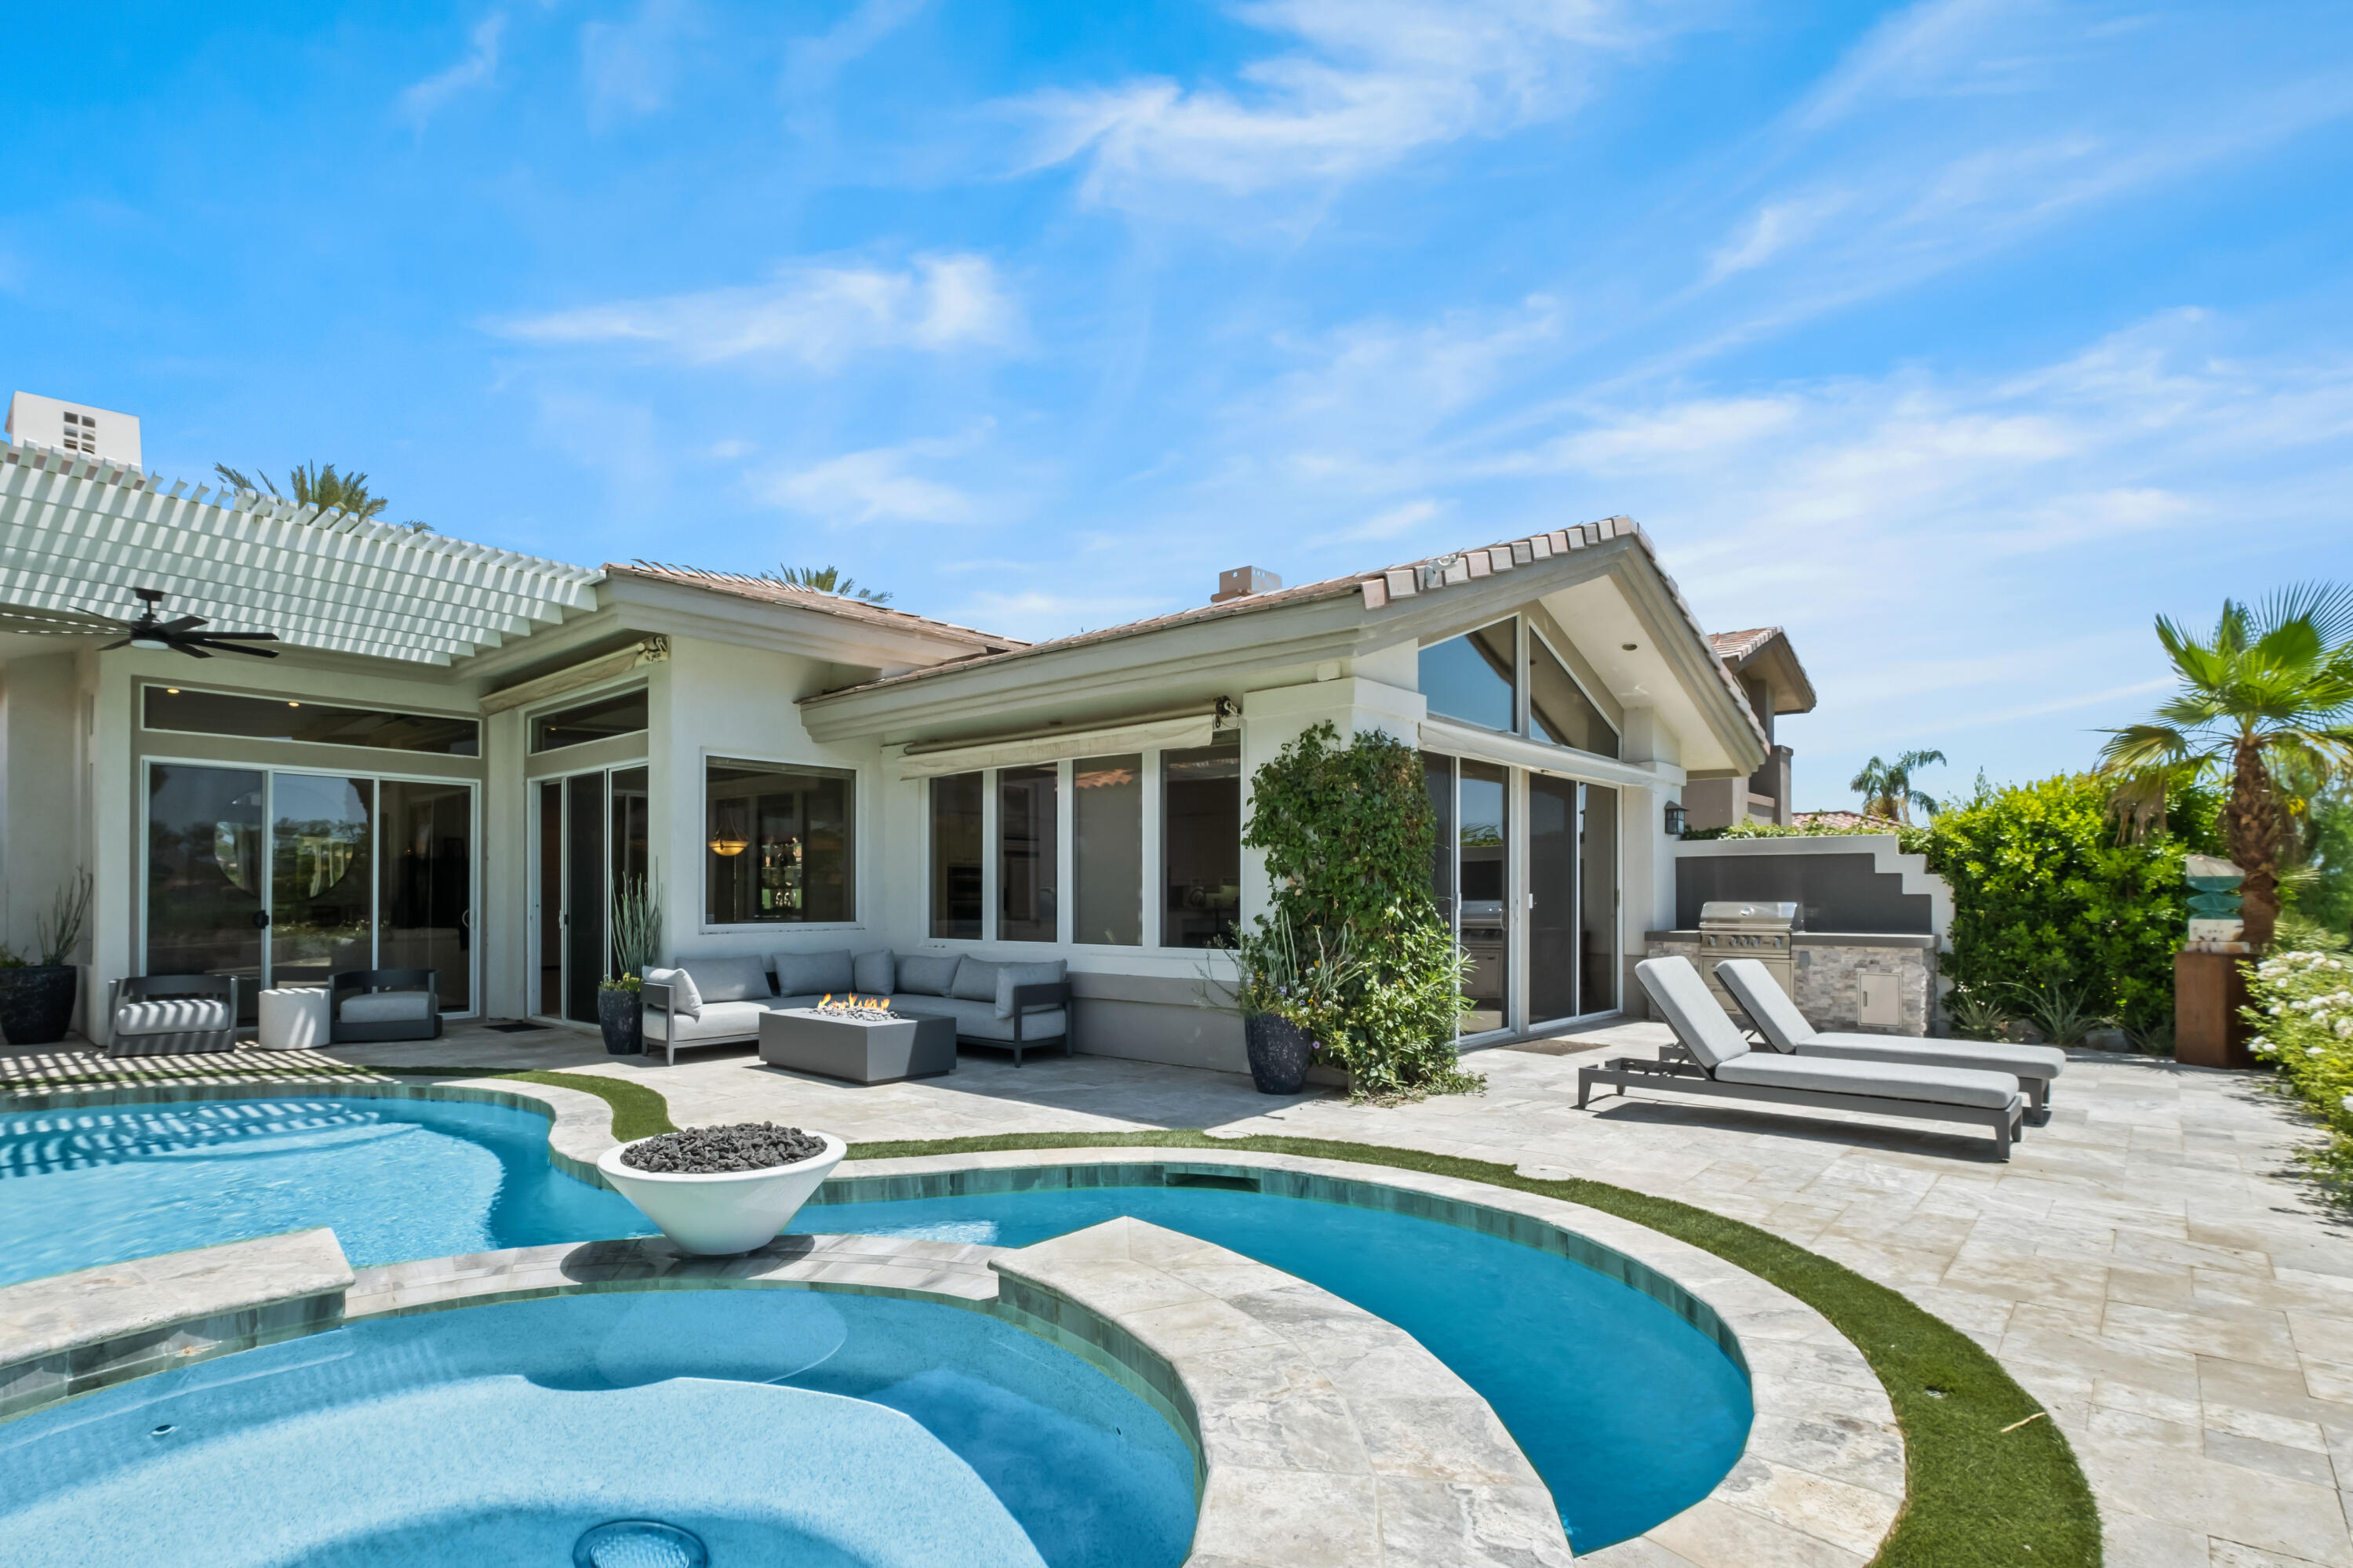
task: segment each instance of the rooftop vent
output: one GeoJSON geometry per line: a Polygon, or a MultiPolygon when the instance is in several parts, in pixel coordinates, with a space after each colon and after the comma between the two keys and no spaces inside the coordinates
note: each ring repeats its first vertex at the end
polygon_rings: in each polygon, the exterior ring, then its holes
{"type": "Polygon", "coordinates": [[[136,468],[142,467],[139,420],[134,417],[18,391],[12,396],[5,428],[12,442],[26,442],[136,468]]]}
{"type": "Polygon", "coordinates": [[[1282,586],[1282,579],[1274,573],[1254,567],[1243,567],[1219,573],[1219,590],[1209,601],[1214,604],[1243,597],[1279,590],[1282,586]]]}

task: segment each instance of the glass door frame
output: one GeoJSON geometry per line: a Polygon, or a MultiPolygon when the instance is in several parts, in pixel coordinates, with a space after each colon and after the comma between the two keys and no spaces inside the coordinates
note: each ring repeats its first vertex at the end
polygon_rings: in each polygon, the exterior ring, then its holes
{"type": "MultiPolygon", "coordinates": [[[[260,928],[258,990],[270,988],[275,911],[276,798],[275,775],[295,776],[458,787],[469,791],[469,888],[463,927],[467,933],[469,1009],[441,1013],[445,1019],[462,1020],[483,1017],[480,928],[475,917],[483,885],[483,781],[474,778],[411,773],[390,769],[333,768],[200,757],[186,758],[150,753],[140,757],[140,786],[133,811],[137,842],[137,974],[146,975],[150,932],[153,837],[150,814],[156,767],[167,767],[260,774],[262,781],[262,829],[266,866],[259,902],[271,923],[260,928]]],[[[373,789],[369,818],[370,913],[370,968],[380,967],[383,916],[383,790],[373,789]]]]}
{"type": "MultiPolygon", "coordinates": [[[[548,1012],[542,1007],[544,945],[549,927],[544,917],[545,789],[554,785],[560,802],[559,854],[561,915],[567,922],[572,904],[571,788],[575,779],[595,776],[602,781],[597,816],[603,838],[599,861],[603,870],[602,908],[609,912],[614,890],[616,851],[614,838],[615,776],[633,771],[651,776],[649,760],[642,757],[559,772],[538,773],[525,779],[528,903],[525,962],[526,1006],[521,1016],[541,1022],[594,1028],[596,1021],[573,1018],[565,1011],[548,1012]]],[[[568,1000],[572,990],[572,946],[568,925],[560,927],[566,935],[558,941],[559,963],[557,987],[560,1001],[568,1000]]],[[[612,935],[607,927],[605,940],[609,957],[612,935]]],[[[649,844],[653,834],[649,818],[649,844]]]]}

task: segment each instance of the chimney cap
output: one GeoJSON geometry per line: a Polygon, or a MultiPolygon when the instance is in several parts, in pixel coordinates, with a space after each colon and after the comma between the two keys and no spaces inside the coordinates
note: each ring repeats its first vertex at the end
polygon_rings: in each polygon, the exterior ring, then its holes
{"type": "Polygon", "coordinates": [[[1283,581],[1277,574],[1257,567],[1246,566],[1219,573],[1219,589],[1209,602],[1215,604],[1243,597],[1280,590],[1283,581]]]}

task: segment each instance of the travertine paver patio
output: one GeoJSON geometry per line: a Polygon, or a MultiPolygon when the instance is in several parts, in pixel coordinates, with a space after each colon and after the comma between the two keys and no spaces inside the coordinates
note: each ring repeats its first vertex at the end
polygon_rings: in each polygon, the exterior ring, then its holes
{"type": "MultiPolygon", "coordinates": [[[[1219,1133],[1279,1132],[1409,1146],[1613,1181],[1752,1221],[1894,1287],[1989,1346],[2065,1428],[2094,1483],[2116,1568],[2353,1563],[2353,1229],[2318,1211],[2285,1170],[2299,1128],[2253,1077],[2087,1053],[2061,1079],[2052,1124],[2033,1130],[2008,1166],[1989,1162],[1984,1138],[1917,1127],[1631,1097],[1574,1109],[1576,1055],[1504,1049],[1476,1055],[1488,1093],[1388,1109],[1350,1106],[1331,1095],[1271,1101],[1231,1076],[1089,1056],[1032,1058],[1024,1068],[976,1052],[948,1079],[863,1089],[782,1073],[741,1052],[711,1052],[670,1066],[600,1055],[593,1038],[467,1032],[416,1051],[440,1065],[582,1066],[659,1087],[681,1121],[786,1118],[855,1139],[934,1138],[982,1132],[1203,1127],[1219,1133]]],[[[1560,1044],[1651,1054],[1666,1036],[1658,1025],[1624,1024],[1560,1044]]]]}

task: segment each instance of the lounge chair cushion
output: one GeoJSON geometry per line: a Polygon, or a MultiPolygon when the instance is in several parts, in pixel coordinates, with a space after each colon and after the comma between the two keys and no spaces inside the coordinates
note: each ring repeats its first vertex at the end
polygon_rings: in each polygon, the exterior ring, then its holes
{"type": "MultiPolygon", "coordinates": [[[[649,969],[642,978],[646,982],[668,985],[670,992],[670,1012],[679,1017],[688,1019],[699,1018],[702,1006],[702,999],[692,976],[682,969],[649,969]]],[[[659,1010],[648,1009],[647,1015],[649,1022],[657,1015],[659,1010]]]]}
{"type": "Polygon", "coordinates": [[[1995,1109],[2006,1107],[2021,1096],[2018,1081],[2011,1075],[1957,1067],[1930,1067],[1904,1064],[1752,1052],[1717,1066],[1713,1073],[1717,1081],[1995,1109]]]}
{"type": "Polygon", "coordinates": [[[1749,1053],[1748,1045],[1689,959],[1679,957],[1646,959],[1637,965],[1637,978],[1652,1001],[1659,1007],[1680,1041],[1703,1065],[1712,1070],[1749,1053]]]}
{"type": "Polygon", "coordinates": [[[698,1015],[677,1017],[674,1036],[665,1032],[663,1014],[649,1010],[644,1020],[646,1037],[652,1044],[697,1044],[733,1039],[749,1039],[757,1037],[760,1015],[769,1010],[760,1001],[704,1002],[698,1015]]]}
{"type": "MultiPolygon", "coordinates": [[[[772,962],[776,981],[775,991],[782,995],[847,993],[854,988],[852,954],[845,950],[811,954],[775,954],[772,962]]],[[[767,995],[764,983],[762,997],[767,995]]]]}
{"type": "Polygon", "coordinates": [[[227,1004],[218,998],[194,996],[127,1002],[118,1005],[112,1030],[118,1035],[142,1035],[223,1030],[230,1026],[227,1004]]]}
{"type": "Polygon", "coordinates": [[[2046,1080],[2058,1076],[2065,1064],[2064,1053],[2056,1048],[2003,1042],[1955,1041],[1844,1033],[1816,1034],[1799,1046],[1797,1054],[1802,1056],[1973,1068],[2046,1080]]]}
{"type": "Polygon", "coordinates": [[[897,985],[895,956],[887,948],[856,956],[853,961],[852,986],[857,992],[866,995],[889,996],[897,985]]]}
{"type": "Polygon", "coordinates": [[[896,989],[901,992],[924,996],[944,997],[949,994],[962,960],[961,955],[911,955],[896,959],[896,989]]]}
{"type": "Polygon", "coordinates": [[[993,998],[996,1019],[1009,1020],[1013,1015],[1013,991],[1015,987],[1037,984],[1059,984],[1066,978],[1066,961],[1059,959],[1030,963],[1006,963],[997,966],[997,982],[993,998]]]}
{"type": "Polygon", "coordinates": [[[768,980],[765,960],[758,956],[729,955],[694,958],[681,965],[691,970],[702,1002],[746,1001],[764,1001],[775,994],[768,980]]]}
{"type": "Polygon", "coordinates": [[[1726,959],[1715,966],[1717,976],[1776,1052],[1794,1053],[1800,1044],[1819,1033],[1758,959],[1726,959]]]}
{"type": "Polygon", "coordinates": [[[340,1021],[348,1023],[421,1021],[432,1016],[434,998],[425,992],[394,991],[349,995],[342,1001],[338,1014],[340,1021]]]}

